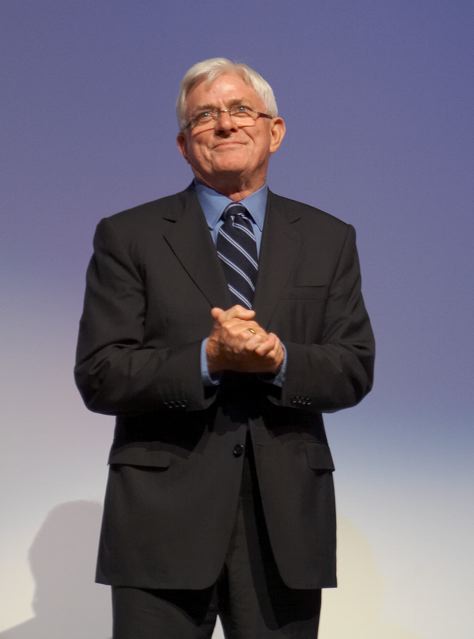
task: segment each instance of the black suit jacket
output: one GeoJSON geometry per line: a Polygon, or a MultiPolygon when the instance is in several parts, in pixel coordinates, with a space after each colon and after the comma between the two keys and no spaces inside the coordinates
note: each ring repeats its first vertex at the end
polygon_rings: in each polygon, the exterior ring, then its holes
{"type": "Polygon", "coordinates": [[[374,351],[373,335],[360,291],[360,275],[353,227],[319,210],[269,193],[261,247],[255,304],[257,322],[280,337],[287,350],[287,368],[281,389],[254,374],[225,373],[218,388],[205,388],[200,373],[200,347],[211,328],[210,308],[232,306],[212,240],[193,187],[183,192],[101,220],[96,232],[94,253],[88,271],[84,310],[80,325],[75,376],[84,401],[91,410],[117,416],[106,495],[97,574],[99,582],[150,588],[204,588],[214,583],[222,567],[236,512],[243,458],[234,454],[235,445],[243,444],[248,430],[254,446],[258,478],[271,543],[282,578],[292,588],[317,588],[335,585],[336,524],[332,473],[334,466],[320,413],[355,405],[371,388],[374,351]]]}

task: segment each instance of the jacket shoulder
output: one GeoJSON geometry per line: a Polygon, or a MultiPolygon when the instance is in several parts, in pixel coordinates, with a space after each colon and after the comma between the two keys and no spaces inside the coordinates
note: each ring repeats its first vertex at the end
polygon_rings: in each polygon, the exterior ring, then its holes
{"type": "Polygon", "coordinates": [[[151,221],[158,221],[166,217],[174,217],[180,214],[189,200],[193,197],[191,188],[177,193],[139,204],[104,218],[109,223],[119,227],[131,224],[135,225],[141,222],[151,221]]]}
{"type": "Polygon", "coordinates": [[[295,200],[278,195],[272,192],[269,192],[271,206],[276,206],[295,216],[300,217],[303,222],[310,225],[317,224],[315,225],[323,226],[336,232],[347,232],[348,223],[333,215],[314,206],[295,200]]]}

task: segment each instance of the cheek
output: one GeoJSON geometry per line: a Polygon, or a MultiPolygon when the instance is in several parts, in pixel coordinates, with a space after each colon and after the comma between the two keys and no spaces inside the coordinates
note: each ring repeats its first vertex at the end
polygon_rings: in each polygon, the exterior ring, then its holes
{"type": "Polygon", "coordinates": [[[270,145],[270,141],[267,135],[257,135],[255,136],[251,136],[251,147],[252,151],[255,156],[259,156],[263,155],[268,154],[270,145]]]}
{"type": "Polygon", "coordinates": [[[195,144],[188,148],[188,160],[191,164],[205,162],[209,156],[208,149],[203,145],[199,145],[195,144]]]}

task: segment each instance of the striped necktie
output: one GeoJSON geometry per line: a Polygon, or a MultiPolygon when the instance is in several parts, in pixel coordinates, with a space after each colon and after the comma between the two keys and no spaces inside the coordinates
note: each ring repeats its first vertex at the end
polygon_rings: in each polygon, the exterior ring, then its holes
{"type": "Polygon", "coordinates": [[[217,253],[222,265],[232,299],[235,304],[239,304],[248,308],[252,307],[258,269],[258,261],[256,241],[252,226],[247,209],[239,203],[231,203],[225,209],[222,215],[223,223],[219,230],[216,243],[217,253]]]}

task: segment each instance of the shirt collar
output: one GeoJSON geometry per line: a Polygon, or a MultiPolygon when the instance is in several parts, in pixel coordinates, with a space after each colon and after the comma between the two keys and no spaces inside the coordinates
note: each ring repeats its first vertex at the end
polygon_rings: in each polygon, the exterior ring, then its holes
{"type": "MultiPolygon", "coordinates": [[[[218,222],[226,206],[232,202],[231,199],[209,187],[198,180],[194,180],[194,185],[198,199],[205,216],[208,226],[212,231],[218,222]]],[[[252,219],[262,233],[264,222],[268,192],[268,187],[265,185],[239,202],[246,207],[249,212],[252,219]]]]}

